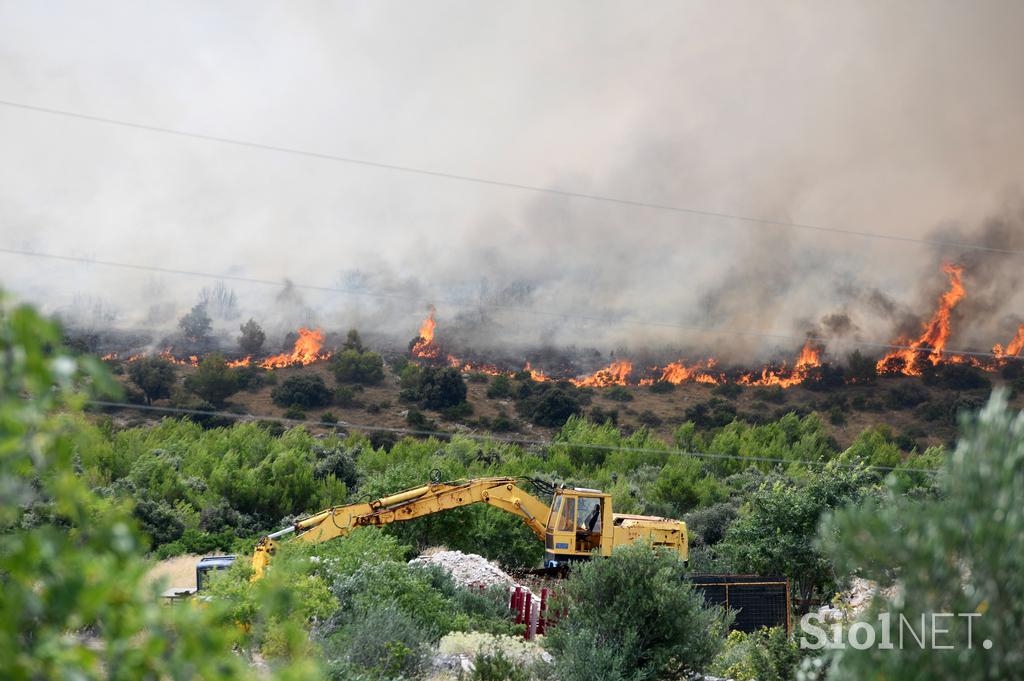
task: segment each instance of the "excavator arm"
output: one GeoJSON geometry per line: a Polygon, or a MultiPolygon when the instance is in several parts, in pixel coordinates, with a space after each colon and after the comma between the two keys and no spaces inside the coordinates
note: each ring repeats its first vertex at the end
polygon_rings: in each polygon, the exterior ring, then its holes
{"type": "Polygon", "coordinates": [[[414,488],[369,502],[330,508],[297,522],[292,526],[262,538],[255,548],[253,558],[254,580],[261,578],[276,549],[278,540],[293,533],[296,541],[319,543],[347,535],[353,528],[363,526],[379,526],[410,520],[477,503],[484,503],[521,517],[529,528],[544,541],[550,507],[516,485],[516,478],[492,477],[445,483],[433,483],[414,488]]]}

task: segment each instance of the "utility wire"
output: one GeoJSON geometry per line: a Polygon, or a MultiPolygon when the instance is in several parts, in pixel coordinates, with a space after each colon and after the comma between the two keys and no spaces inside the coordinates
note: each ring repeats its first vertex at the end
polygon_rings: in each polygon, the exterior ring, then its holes
{"type": "Polygon", "coordinates": [[[564,446],[611,452],[625,452],[645,454],[675,455],[699,458],[781,464],[800,464],[814,466],[826,466],[830,464],[841,467],[855,469],[859,468],[891,472],[896,470],[923,473],[936,473],[941,469],[915,468],[904,468],[864,464],[851,464],[834,461],[816,461],[797,459],[793,460],[759,456],[743,456],[727,454],[605,445],[564,443],[550,440],[504,437],[473,433],[381,426],[340,421],[334,422],[300,420],[268,415],[240,414],[225,411],[142,405],[114,401],[96,400],[86,400],[87,404],[107,408],[120,408],[169,414],[223,417],[237,420],[248,419],[258,419],[292,425],[313,425],[331,428],[343,428],[367,432],[384,432],[407,435],[449,438],[459,436],[487,443],[492,442],[544,447],[564,446]]]}
{"type": "MultiPolygon", "coordinates": [[[[716,327],[595,314],[571,314],[519,306],[496,303],[488,304],[489,308],[571,321],[674,329],[702,334],[720,334],[765,340],[809,342],[825,345],[833,343],[883,350],[921,350],[915,346],[812,335],[802,335],[747,331],[724,327],[716,327]]],[[[0,246],[0,253],[20,256],[96,265],[115,268],[203,278],[277,287],[283,286],[284,282],[237,275],[222,275],[198,271],[128,263],[77,256],[47,253],[0,246]]],[[[439,297],[428,298],[376,291],[297,283],[288,281],[291,286],[298,289],[417,303],[422,305],[441,303],[459,307],[471,307],[473,303],[439,297]]],[[[992,352],[952,349],[944,349],[942,354],[1021,361],[1024,357],[999,355],[992,352]]]]}
{"type": "Polygon", "coordinates": [[[747,224],[756,224],[893,241],[1017,255],[1024,255],[1024,250],[1005,249],[955,241],[918,238],[757,217],[631,199],[493,179],[299,149],[123,120],[28,104],[7,100],[0,100],[0,106],[127,128],[236,146],[379,169],[420,175],[452,181],[456,181],[631,207],[726,220],[747,224]]]}

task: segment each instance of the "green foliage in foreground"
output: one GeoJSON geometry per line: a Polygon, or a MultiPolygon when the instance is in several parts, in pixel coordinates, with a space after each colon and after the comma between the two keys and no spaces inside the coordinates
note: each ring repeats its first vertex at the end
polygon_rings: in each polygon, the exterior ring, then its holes
{"type": "Polygon", "coordinates": [[[598,679],[680,679],[687,672],[702,671],[709,664],[721,645],[728,625],[728,617],[720,608],[706,608],[703,599],[684,579],[687,570],[678,556],[640,543],[615,549],[611,558],[591,561],[577,566],[565,583],[564,594],[568,607],[568,616],[553,628],[549,638],[551,650],[556,654],[558,676],[566,681],[598,679]]]}
{"type": "MultiPolygon", "coordinates": [[[[143,545],[125,505],[98,498],[76,471],[76,458],[96,444],[95,435],[75,417],[82,400],[75,389],[90,384],[97,389],[113,390],[113,385],[98,363],[61,354],[59,331],[26,307],[12,308],[0,299],[0,594],[0,676],[11,681],[43,679],[244,679],[257,677],[243,657],[231,651],[239,632],[216,602],[202,608],[160,606],[155,588],[144,585],[143,545]]],[[[260,678],[317,679],[316,664],[299,655],[304,661],[260,678]]]]}
{"type": "Polygon", "coordinates": [[[882,640],[876,613],[888,612],[893,620],[892,637],[897,641],[899,616],[905,616],[919,632],[923,614],[931,635],[931,613],[979,614],[972,618],[960,616],[939,618],[937,644],[953,645],[953,649],[934,649],[930,644],[923,650],[913,641],[897,650],[847,650],[834,656],[829,679],[999,679],[1020,677],[1024,636],[1024,415],[1008,411],[1004,394],[998,391],[978,416],[965,424],[965,433],[940,479],[941,500],[912,501],[894,484],[889,486],[889,498],[840,511],[826,524],[822,535],[824,544],[841,574],[855,574],[887,584],[898,580],[901,588],[898,599],[877,601],[864,619],[875,628],[875,641],[882,640]],[[968,644],[967,622],[972,623],[971,648],[968,644]],[[992,642],[990,650],[981,645],[986,639],[992,642]]]}

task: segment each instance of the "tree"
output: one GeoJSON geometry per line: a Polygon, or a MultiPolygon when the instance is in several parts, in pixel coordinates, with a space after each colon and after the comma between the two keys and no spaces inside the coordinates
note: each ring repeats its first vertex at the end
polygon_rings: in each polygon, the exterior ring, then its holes
{"type": "Polygon", "coordinates": [[[128,368],[128,374],[131,380],[144,394],[148,405],[152,404],[153,400],[169,397],[176,380],[176,370],[173,363],[160,356],[151,356],[141,358],[129,363],[128,368]]]}
{"type": "Polygon", "coordinates": [[[616,548],[609,558],[580,563],[566,581],[563,591],[569,614],[553,628],[549,637],[550,647],[556,658],[559,677],[568,681],[602,679],[679,679],[691,672],[700,672],[709,664],[722,644],[729,619],[720,609],[705,607],[703,597],[685,581],[686,567],[677,555],[638,543],[616,548]]]}
{"type": "Polygon", "coordinates": [[[206,338],[210,331],[211,327],[211,319],[208,314],[205,303],[197,303],[192,309],[179,320],[179,326],[187,339],[193,342],[197,342],[206,338]]]}
{"type": "Polygon", "coordinates": [[[521,415],[537,425],[552,427],[559,427],[565,424],[570,417],[580,415],[582,411],[581,401],[578,389],[566,382],[555,383],[549,382],[538,385],[523,383],[520,387],[530,386],[525,395],[516,401],[516,409],[521,415]]]}
{"type": "Polygon", "coordinates": [[[223,407],[228,397],[236,393],[239,389],[239,383],[235,371],[228,366],[223,355],[219,353],[213,353],[203,359],[194,373],[186,377],[184,384],[187,389],[217,408],[223,407]]]}
{"type": "Polygon", "coordinates": [[[261,350],[266,338],[265,333],[258,323],[257,324],[251,317],[246,323],[240,326],[241,334],[238,339],[239,350],[246,355],[257,355],[261,350]]]}
{"type": "Polygon", "coordinates": [[[947,458],[938,479],[941,491],[937,499],[913,502],[890,486],[888,499],[842,510],[821,528],[821,543],[841,571],[875,580],[884,585],[899,582],[898,596],[888,599],[879,597],[863,618],[874,631],[876,643],[882,639],[877,612],[888,612],[892,622],[891,636],[897,640],[901,615],[920,633],[922,616],[928,626],[928,644],[923,650],[914,642],[887,651],[872,645],[865,650],[846,649],[835,662],[828,679],[860,679],[869,678],[951,680],[1019,678],[1021,642],[1024,638],[1024,489],[1024,415],[1008,410],[1004,391],[996,391],[980,414],[969,419],[955,453],[947,458]],[[937,620],[936,642],[939,646],[951,645],[953,649],[938,649],[931,646],[932,613],[962,614],[937,620]],[[971,625],[972,646],[968,648],[967,625],[971,625]]]}
{"type": "Polygon", "coordinates": [[[850,382],[859,385],[872,385],[876,382],[877,374],[876,361],[870,357],[866,356],[858,349],[849,354],[847,358],[846,375],[850,382]]]}
{"type": "Polygon", "coordinates": [[[380,383],[384,378],[383,361],[380,355],[373,352],[361,352],[355,349],[347,349],[335,355],[331,362],[331,368],[338,382],[344,383],[373,384],[380,383]]]}
{"type": "Polygon", "coordinates": [[[465,402],[467,394],[467,387],[460,371],[454,368],[425,367],[420,373],[419,378],[418,392],[426,408],[441,410],[465,402]]]}
{"type": "MultiPolygon", "coordinates": [[[[236,679],[264,678],[231,649],[241,640],[241,633],[227,618],[220,602],[206,603],[204,608],[166,608],[159,604],[155,587],[145,585],[146,564],[142,558],[143,546],[126,505],[98,498],[85,478],[76,474],[76,456],[91,456],[94,444],[79,413],[83,395],[74,392],[78,384],[109,392],[117,388],[98,362],[87,357],[73,358],[60,349],[60,332],[27,307],[11,309],[0,299],[0,356],[4,357],[0,387],[0,511],[0,573],[3,585],[0,601],[0,655],[5,680],[50,679],[121,680],[149,678],[188,680],[199,678],[236,679]],[[27,528],[26,507],[47,508],[27,528]]],[[[306,661],[271,673],[272,678],[317,677],[314,662],[306,661]]]]}
{"type": "Polygon", "coordinates": [[[328,405],[332,398],[332,393],[327,387],[322,377],[315,374],[300,374],[289,377],[278,386],[274,387],[271,392],[271,397],[275,404],[282,407],[320,407],[328,405]]]}
{"type": "Polygon", "coordinates": [[[360,335],[357,330],[353,328],[348,331],[346,340],[343,346],[344,349],[349,350],[353,350],[361,354],[365,350],[360,335]]]}
{"type": "Polygon", "coordinates": [[[863,467],[852,468],[836,462],[827,465],[819,472],[811,473],[808,481],[802,484],[778,480],[771,484],[765,483],[749,499],[750,508],[730,526],[720,548],[738,571],[760,574],[783,574],[793,580],[800,598],[805,600],[833,585],[834,569],[827,556],[814,544],[819,522],[825,513],[861,499],[872,479],[863,467]]]}

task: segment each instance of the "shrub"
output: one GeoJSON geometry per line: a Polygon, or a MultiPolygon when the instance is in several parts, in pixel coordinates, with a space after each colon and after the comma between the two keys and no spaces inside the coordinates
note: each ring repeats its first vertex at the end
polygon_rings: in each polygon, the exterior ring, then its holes
{"type": "Polygon", "coordinates": [[[334,356],[331,361],[331,368],[338,383],[355,383],[367,385],[380,383],[384,378],[383,361],[379,354],[367,351],[363,352],[353,349],[346,349],[334,356]]]}
{"type": "Polygon", "coordinates": [[[308,417],[301,406],[293,404],[286,409],[283,414],[285,418],[295,420],[304,420],[308,417]]]}
{"type": "Polygon", "coordinates": [[[753,400],[771,403],[778,404],[786,403],[787,397],[785,390],[779,386],[771,386],[758,388],[754,392],[753,400]]]}
{"type": "Polygon", "coordinates": [[[933,381],[949,390],[974,390],[987,389],[991,387],[991,381],[984,375],[980,369],[964,364],[954,364],[949,363],[939,366],[933,381]]]}
{"type": "Polygon", "coordinates": [[[364,675],[379,679],[416,678],[424,668],[428,657],[431,634],[409,614],[392,603],[386,602],[368,607],[343,631],[330,638],[325,650],[332,676],[339,679],[357,678],[364,675]]]}
{"type": "Polygon", "coordinates": [[[535,385],[526,396],[517,400],[516,407],[518,413],[537,425],[552,427],[560,427],[572,416],[582,414],[581,399],[575,387],[566,382],[553,383],[549,382],[535,385]]]}
{"type": "Polygon", "coordinates": [[[651,427],[659,427],[662,423],[662,419],[650,410],[643,410],[636,419],[642,424],[651,427]]]}
{"type": "Polygon", "coordinates": [[[274,374],[258,366],[250,365],[236,368],[234,370],[237,381],[238,389],[250,392],[256,392],[265,386],[272,384],[275,380],[274,374]]]}
{"type": "Polygon", "coordinates": [[[288,377],[279,385],[273,388],[271,392],[271,398],[276,405],[284,407],[299,407],[312,408],[325,406],[330,403],[332,396],[323,379],[320,375],[309,373],[303,373],[288,377]]]}
{"type": "Polygon", "coordinates": [[[418,392],[425,408],[439,410],[458,405],[466,400],[467,387],[460,371],[454,368],[424,367],[419,374],[418,392]]]}
{"type": "Polygon", "coordinates": [[[711,666],[711,673],[742,681],[789,681],[796,676],[797,667],[802,657],[801,652],[794,641],[790,641],[784,629],[780,627],[773,627],[750,633],[738,631],[730,632],[723,649],[715,659],[711,666]]]}
{"type": "Polygon", "coordinates": [[[346,340],[343,345],[343,349],[354,351],[358,353],[363,353],[365,349],[358,330],[352,328],[347,333],[346,340]]]}
{"type": "Polygon", "coordinates": [[[486,396],[492,399],[498,399],[510,397],[512,394],[512,384],[508,377],[504,375],[494,376],[487,389],[486,396]]]}
{"type": "Polygon", "coordinates": [[[804,380],[802,381],[801,386],[810,390],[817,391],[828,391],[840,388],[845,384],[845,372],[843,367],[826,363],[817,367],[810,368],[804,380]]]}
{"type": "Polygon", "coordinates": [[[736,399],[743,391],[743,387],[739,384],[726,382],[716,386],[713,391],[716,394],[729,399],[736,399]]]}
{"type": "Polygon", "coordinates": [[[606,398],[614,401],[623,402],[633,401],[634,397],[631,391],[624,386],[618,385],[614,385],[606,390],[605,395],[606,398]]]}
{"type": "Polygon", "coordinates": [[[235,370],[227,366],[224,356],[219,353],[212,353],[203,359],[195,372],[185,378],[184,384],[187,389],[217,408],[222,408],[226,402],[227,398],[239,391],[238,379],[235,370]]]}
{"type": "Polygon", "coordinates": [[[600,405],[596,405],[591,408],[589,416],[590,420],[597,424],[602,424],[609,422],[614,425],[618,423],[618,418],[619,414],[618,409],[614,409],[604,410],[600,405]]]}
{"type": "Polygon", "coordinates": [[[138,359],[128,364],[128,376],[137,387],[141,390],[145,397],[146,404],[152,404],[153,400],[169,397],[173,386],[176,380],[176,370],[174,365],[165,358],[158,356],[151,356],[138,359]]]}
{"type": "MultiPolygon", "coordinates": [[[[1005,394],[998,390],[983,410],[967,422],[954,456],[946,457],[942,473],[935,476],[941,490],[935,499],[911,500],[892,488],[883,500],[844,508],[822,527],[819,537],[840,574],[857,574],[887,586],[899,580],[898,594],[890,598],[879,596],[872,612],[889,612],[893,622],[918,622],[934,613],[983,613],[979,618],[951,617],[938,621],[940,628],[928,627],[942,645],[953,644],[957,650],[938,650],[913,644],[886,651],[875,646],[860,651],[849,647],[833,659],[828,678],[910,678],[944,680],[1013,678],[1020,675],[1019,643],[1024,637],[1024,516],[1020,511],[1024,490],[1024,417],[1006,407],[1005,394]],[[967,647],[967,627],[973,625],[973,646],[967,647]],[[978,642],[986,639],[993,643],[987,648],[978,642]]],[[[874,629],[875,641],[882,640],[878,622],[873,615],[864,619],[874,629]]]]}
{"type": "Polygon", "coordinates": [[[327,411],[322,413],[319,420],[324,423],[331,424],[337,424],[339,419],[331,411],[327,411]]]}
{"type": "Polygon", "coordinates": [[[468,376],[467,380],[471,383],[480,384],[487,384],[491,378],[488,374],[481,372],[471,372],[468,376]]]}
{"type": "Polygon", "coordinates": [[[876,361],[870,357],[866,356],[859,349],[854,351],[847,356],[846,375],[850,382],[859,385],[871,385],[875,383],[877,376],[876,361]]]}
{"type": "Polygon", "coordinates": [[[709,546],[719,543],[724,537],[727,530],[737,515],[737,508],[734,503],[726,502],[719,502],[707,507],[693,511],[685,516],[691,547],[698,546],[709,546]]]}
{"type": "Polygon", "coordinates": [[[840,426],[845,425],[847,420],[845,412],[839,405],[833,405],[829,410],[828,414],[830,423],[833,425],[840,426]]]}
{"type": "Polygon", "coordinates": [[[691,421],[699,428],[706,429],[721,427],[731,423],[736,417],[737,412],[734,405],[718,397],[698,403],[686,409],[685,414],[686,420],[691,421]]]}
{"type": "Polygon", "coordinates": [[[550,631],[549,645],[556,658],[559,677],[568,681],[602,679],[678,679],[690,672],[699,672],[706,668],[719,649],[727,626],[727,619],[721,610],[706,608],[703,599],[685,580],[686,568],[677,555],[639,543],[616,548],[611,557],[579,564],[565,582],[563,593],[568,605],[568,616],[550,631]]]}
{"type": "Polygon", "coordinates": [[[664,394],[669,393],[675,390],[676,385],[669,381],[659,380],[650,384],[649,388],[650,392],[657,394],[664,394]]]}
{"type": "Polygon", "coordinates": [[[192,309],[179,320],[179,326],[184,336],[190,341],[197,342],[207,337],[211,328],[211,319],[207,313],[206,303],[197,303],[192,309]]]}
{"type": "Polygon", "coordinates": [[[250,318],[247,322],[239,327],[241,333],[238,339],[238,346],[241,353],[249,356],[258,354],[262,349],[266,336],[260,325],[250,318]]]}
{"type": "Polygon", "coordinates": [[[893,388],[886,394],[886,403],[892,409],[906,409],[914,407],[924,402],[928,399],[928,391],[916,384],[912,383],[904,383],[893,388]]]}
{"type": "Polygon", "coordinates": [[[334,403],[340,407],[349,408],[357,408],[361,406],[361,402],[356,397],[356,391],[350,386],[340,386],[334,390],[334,403]]]}

